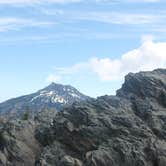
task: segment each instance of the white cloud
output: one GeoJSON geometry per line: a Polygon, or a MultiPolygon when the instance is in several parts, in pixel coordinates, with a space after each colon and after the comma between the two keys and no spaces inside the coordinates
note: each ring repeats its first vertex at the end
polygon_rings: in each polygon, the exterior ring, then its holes
{"type": "Polygon", "coordinates": [[[89,68],[89,64],[85,62],[86,63],[79,63],[67,68],[68,67],[62,68],[55,68],[55,69],[59,74],[64,75],[75,74],[75,73],[83,71],[89,68]]]}
{"type": "Polygon", "coordinates": [[[49,82],[59,82],[61,79],[61,77],[56,75],[51,74],[47,77],[46,81],[49,82]]]}
{"type": "Polygon", "coordinates": [[[152,41],[156,38],[152,35],[143,35],[142,38],[142,43],[149,41],[152,41]]]}
{"type": "Polygon", "coordinates": [[[4,18],[0,18],[0,32],[11,30],[16,30],[20,29],[24,27],[40,27],[49,26],[55,24],[55,23],[44,21],[38,21],[29,19],[17,18],[10,17],[6,17],[4,18]]]}
{"type": "Polygon", "coordinates": [[[82,1],[80,0],[0,0],[0,4],[17,5],[15,4],[19,4],[28,5],[34,4],[49,3],[59,3],[63,4],[64,3],[74,3],[82,1]]]}
{"type": "Polygon", "coordinates": [[[126,24],[133,25],[152,24],[161,25],[165,24],[165,18],[166,20],[165,11],[163,14],[161,11],[156,14],[152,13],[140,13],[132,12],[128,12],[104,11],[85,11],[87,12],[82,11],[74,10],[76,11],[65,10],[67,11],[63,10],[42,9],[41,12],[46,15],[56,15],[63,16],[63,18],[69,20],[94,21],[103,23],[114,24],[126,24]]]}
{"type": "Polygon", "coordinates": [[[116,0],[0,0],[0,4],[28,4],[43,3],[70,3],[85,2],[104,2],[102,3],[107,2],[140,2],[138,3],[147,2],[159,2],[163,0],[120,0],[122,1],[116,0]]]}
{"type": "Polygon", "coordinates": [[[90,61],[91,68],[93,72],[94,72],[98,75],[100,79],[104,81],[115,80],[119,78],[119,75],[121,66],[121,62],[117,59],[113,59],[113,60],[109,58],[105,58],[101,59],[97,58],[92,58],[90,61]]]}
{"type": "Polygon", "coordinates": [[[119,58],[92,58],[87,61],[87,62],[76,64],[70,67],[58,69],[56,71],[56,76],[62,77],[62,79],[69,75],[72,77],[76,77],[78,75],[80,76],[82,73],[86,78],[86,74],[88,80],[88,73],[92,73],[97,75],[98,76],[100,80],[105,81],[122,80],[124,76],[125,75],[130,72],[136,72],[146,70],[152,70],[158,68],[166,68],[166,54],[165,56],[166,48],[166,42],[153,42],[150,37],[147,37],[139,48],[130,51],[124,54],[119,58]]]}
{"type": "Polygon", "coordinates": [[[102,80],[107,81],[116,80],[121,79],[125,75],[130,72],[136,72],[144,70],[152,70],[156,68],[165,68],[166,66],[166,54],[165,56],[166,48],[166,42],[160,42],[156,43],[150,40],[147,40],[138,48],[130,51],[122,55],[121,58],[113,59],[105,58],[107,59],[100,59],[96,58],[91,61],[93,71],[95,71],[102,80]]]}
{"type": "Polygon", "coordinates": [[[81,20],[86,20],[102,22],[106,23],[119,24],[142,24],[158,22],[160,19],[161,21],[161,15],[159,18],[157,15],[149,14],[142,14],[128,13],[110,12],[86,12],[79,15],[79,12],[76,16],[75,14],[76,18],[77,18],[81,20]]]}
{"type": "Polygon", "coordinates": [[[161,0],[126,0],[129,2],[137,2],[142,3],[143,2],[148,3],[161,2],[161,0]]]}

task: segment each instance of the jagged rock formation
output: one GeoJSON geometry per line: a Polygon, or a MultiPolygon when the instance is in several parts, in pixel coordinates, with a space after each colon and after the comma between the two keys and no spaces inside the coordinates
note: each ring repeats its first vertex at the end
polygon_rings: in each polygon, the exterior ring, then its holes
{"type": "Polygon", "coordinates": [[[40,132],[45,132],[44,128],[48,128],[53,121],[53,119],[56,115],[56,111],[48,109],[45,109],[37,113],[34,120],[31,119],[27,120],[14,119],[9,121],[10,120],[7,120],[3,117],[0,118],[0,166],[34,166],[36,158],[41,152],[41,151],[43,147],[36,138],[36,129],[40,130],[40,132]]]}
{"type": "Polygon", "coordinates": [[[0,124],[0,166],[30,166],[34,165],[36,156],[40,151],[41,146],[35,138],[35,125],[33,121],[25,121],[15,120],[10,122],[6,122],[6,121],[1,119],[0,124]]]}
{"type": "Polygon", "coordinates": [[[2,115],[6,115],[12,117],[15,115],[18,117],[17,115],[22,115],[23,113],[28,111],[32,116],[35,116],[36,112],[38,112],[42,110],[47,108],[59,111],[60,110],[62,110],[64,106],[71,105],[73,102],[85,100],[90,97],[88,97],[79,92],[78,90],[73,87],[69,85],[64,85],[52,83],[53,84],[51,84],[45,88],[35,93],[29,95],[23,96],[13,99],[11,99],[5,102],[1,103],[0,104],[0,114],[2,115]]]}
{"type": "MultiPolygon", "coordinates": [[[[130,74],[126,76],[125,82],[120,90],[118,90],[116,96],[104,96],[97,99],[89,99],[86,101],[80,102],[76,102],[55,115],[51,116],[52,113],[48,114],[50,116],[44,117],[47,115],[47,111],[37,115],[35,123],[35,135],[30,133],[36,142],[35,145],[38,145],[35,150],[38,149],[34,157],[30,156],[34,159],[32,163],[28,163],[29,165],[44,166],[166,166],[166,83],[166,70],[162,69],[158,69],[151,72],[142,72],[135,74],[130,73],[130,74]]],[[[23,148],[19,154],[14,145],[10,143],[6,144],[6,137],[0,137],[0,163],[9,162],[11,166],[19,165],[20,163],[27,165],[27,161],[23,156],[19,164],[15,162],[15,159],[20,159],[20,155],[29,154],[24,152],[23,148]],[[13,154],[15,155],[13,160],[13,154]]],[[[19,137],[14,137],[15,141],[19,140],[19,137]]],[[[28,144],[30,148],[34,143],[32,140],[32,144],[28,144]]],[[[6,133],[6,129],[0,130],[6,133]]],[[[22,142],[26,145],[26,140],[22,142]]]]}
{"type": "Polygon", "coordinates": [[[72,104],[72,107],[66,108],[64,112],[59,112],[55,118],[52,125],[47,128],[47,134],[40,133],[38,129],[36,133],[40,143],[45,147],[36,162],[36,166],[165,166],[166,164],[166,86],[166,70],[159,69],[151,72],[142,72],[135,74],[130,74],[126,76],[126,80],[121,89],[117,91],[117,96],[106,96],[100,97],[96,100],[90,100],[86,102],[72,104]]]}

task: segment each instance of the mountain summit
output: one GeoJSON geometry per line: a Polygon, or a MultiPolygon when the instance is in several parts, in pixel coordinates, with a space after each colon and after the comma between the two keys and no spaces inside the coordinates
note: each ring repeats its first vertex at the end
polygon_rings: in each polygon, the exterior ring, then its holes
{"type": "Polygon", "coordinates": [[[35,96],[31,99],[31,103],[33,104],[42,103],[48,104],[48,103],[54,106],[54,104],[59,105],[72,104],[73,102],[87,99],[87,96],[86,96],[81,93],[76,89],[73,87],[69,85],[65,85],[53,83],[51,83],[51,84],[43,89],[38,91],[35,96]]]}
{"type": "Polygon", "coordinates": [[[62,109],[63,106],[69,105],[76,101],[80,101],[88,99],[89,97],[86,96],[73,87],[69,85],[65,85],[53,83],[50,84],[50,85],[32,94],[27,95],[12,99],[9,100],[0,104],[0,114],[4,114],[11,113],[13,114],[25,112],[30,110],[32,112],[38,111],[38,112],[44,108],[54,109],[58,111],[62,109]]]}

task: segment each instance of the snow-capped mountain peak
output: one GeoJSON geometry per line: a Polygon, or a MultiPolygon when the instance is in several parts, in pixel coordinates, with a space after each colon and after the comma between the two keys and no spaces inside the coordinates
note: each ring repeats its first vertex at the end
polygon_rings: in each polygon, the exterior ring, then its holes
{"type": "Polygon", "coordinates": [[[69,85],[55,84],[57,83],[51,83],[51,84],[44,88],[40,90],[35,93],[24,96],[9,100],[3,103],[0,103],[0,113],[3,112],[10,112],[25,111],[28,106],[30,110],[39,111],[44,108],[52,108],[57,110],[61,110],[63,106],[72,104],[72,103],[76,101],[80,101],[88,99],[89,97],[86,96],[73,87],[69,85]]]}
{"type": "Polygon", "coordinates": [[[51,83],[51,84],[43,89],[38,91],[35,96],[31,99],[31,102],[34,102],[36,100],[40,100],[40,98],[43,102],[47,102],[49,99],[51,103],[57,103],[68,104],[73,102],[74,101],[81,100],[85,98],[86,98],[86,96],[82,94],[76,89],[73,87],[69,85],[64,85],[53,83],[51,83]]]}

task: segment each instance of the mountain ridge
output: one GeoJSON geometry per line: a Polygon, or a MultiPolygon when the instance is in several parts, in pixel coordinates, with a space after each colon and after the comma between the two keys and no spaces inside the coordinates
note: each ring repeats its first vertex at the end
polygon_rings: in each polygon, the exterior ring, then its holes
{"type": "Polygon", "coordinates": [[[63,106],[72,104],[73,102],[78,101],[85,100],[89,98],[89,97],[81,93],[75,88],[70,85],[65,85],[53,83],[51,83],[51,84],[42,89],[38,90],[38,91],[31,94],[26,95],[22,96],[7,100],[7,101],[0,103],[0,113],[3,114],[9,113],[16,114],[20,112],[20,113],[31,110],[32,112],[36,110],[39,111],[45,108],[45,107],[57,110],[57,111],[61,110],[63,106]]]}

